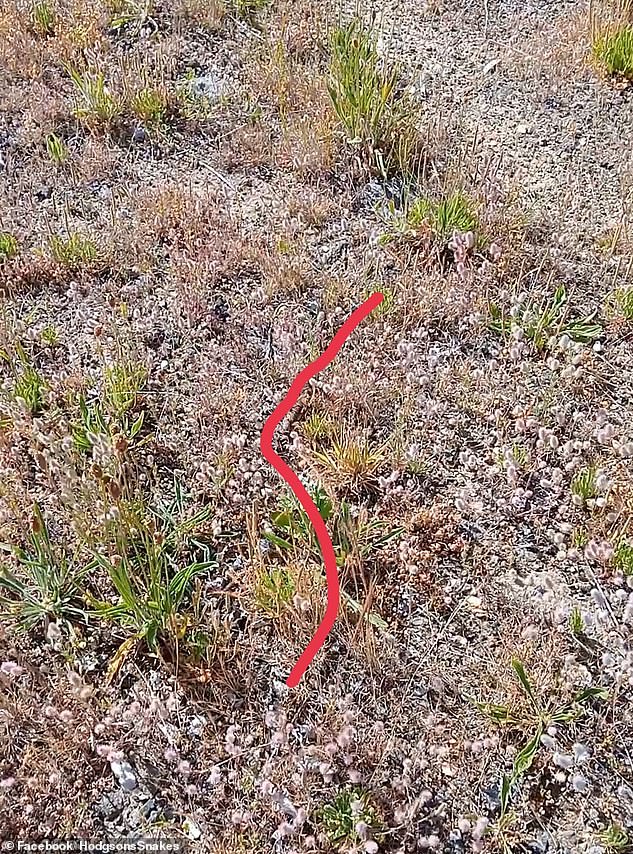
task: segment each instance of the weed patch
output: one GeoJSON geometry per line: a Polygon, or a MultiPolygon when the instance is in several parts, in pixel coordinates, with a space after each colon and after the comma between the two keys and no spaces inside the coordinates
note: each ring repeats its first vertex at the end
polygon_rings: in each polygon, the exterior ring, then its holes
{"type": "Polygon", "coordinates": [[[592,47],[594,57],[600,66],[611,76],[620,76],[633,82],[633,26],[626,25],[619,28],[606,30],[598,34],[594,39],[592,47]]]}
{"type": "Polygon", "coordinates": [[[5,616],[11,616],[20,630],[27,631],[43,626],[47,620],[66,620],[70,622],[86,621],[86,612],[82,604],[84,591],[83,582],[89,567],[80,565],[75,558],[68,557],[61,549],[53,547],[47,525],[37,504],[34,509],[28,545],[23,548],[0,544],[0,548],[12,556],[16,569],[15,573],[0,560],[0,604],[5,616]]]}
{"type": "Polygon", "coordinates": [[[0,263],[3,261],[8,260],[14,257],[18,254],[18,242],[14,235],[8,232],[0,232],[0,263]]]}
{"type": "Polygon", "coordinates": [[[362,165],[385,176],[395,171],[407,174],[414,172],[419,164],[420,143],[417,125],[418,113],[414,104],[408,96],[399,92],[397,87],[399,75],[398,68],[388,68],[379,55],[377,36],[355,17],[350,23],[337,29],[332,36],[330,71],[328,81],[328,89],[334,110],[344,130],[347,143],[362,165]]]}

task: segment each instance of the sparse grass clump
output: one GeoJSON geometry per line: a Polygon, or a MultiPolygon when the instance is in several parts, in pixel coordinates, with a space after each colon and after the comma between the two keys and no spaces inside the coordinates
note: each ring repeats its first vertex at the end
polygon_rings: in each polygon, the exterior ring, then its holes
{"type": "Polygon", "coordinates": [[[118,625],[129,634],[112,663],[110,670],[110,679],[137,642],[144,641],[151,652],[158,653],[164,643],[171,650],[175,649],[179,640],[184,636],[187,626],[185,618],[180,616],[181,606],[194,578],[204,572],[211,566],[212,562],[192,563],[179,568],[169,557],[161,540],[146,530],[141,530],[138,539],[133,545],[130,552],[107,558],[98,554],[88,568],[92,571],[99,569],[107,573],[119,597],[115,605],[105,600],[90,599],[94,614],[118,625]]]}
{"type": "Polygon", "coordinates": [[[327,478],[338,486],[360,491],[375,484],[377,472],[386,459],[385,447],[377,445],[364,436],[355,436],[342,434],[333,440],[329,446],[321,451],[314,451],[313,456],[315,460],[323,470],[327,478]]]}
{"type": "Polygon", "coordinates": [[[34,416],[40,412],[43,401],[43,392],[45,384],[41,376],[33,366],[27,363],[23,365],[16,379],[14,391],[16,398],[23,401],[29,413],[34,416]]]}
{"type": "Polygon", "coordinates": [[[189,70],[183,80],[176,86],[175,95],[175,104],[180,115],[185,119],[193,122],[206,121],[216,113],[218,106],[218,102],[222,101],[222,96],[216,97],[199,88],[196,84],[194,71],[189,70]]]}
{"type": "Polygon", "coordinates": [[[339,792],[334,799],[320,810],[320,821],[330,842],[340,850],[345,846],[355,845],[362,842],[370,835],[380,832],[381,824],[377,813],[372,804],[368,793],[356,787],[351,789],[339,792]],[[357,832],[359,827],[366,828],[362,836],[357,832]]]}
{"type": "Polygon", "coordinates": [[[621,571],[622,571],[625,576],[633,577],[633,545],[625,539],[622,539],[616,546],[614,551],[613,560],[615,567],[621,571]]]}
{"type": "Polygon", "coordinates": [[[135,116],[148,128],[160,129],[164,124],[166,119],[168,106],[166,92],[161,87],[146,86],[134,95],[131,102],[131,109],[135,116]]]}
{"type": "Polygon", "coordinates": [[[592,46],[593,54],[600,66],[611,76],[619,76],[633,81],[633,25],[625,24],[616,28],[610,27],[598,33],[594,38],[592,46]]]}
{"type": "Polygon", "coordinates": [[[147,380],[147,368],[143,364],[130,360],[124,360],[108,366],[105,371],[104,382],[104,400],[106,408],[116,420],[120,420],[135,406],[147,380]]]}
{"type": "Polygon", "coordinates": [[[272,618],[279,618],[290,605],[295,592],[295,583],[289,567],[285,566],[280,566],[262,570],[259,574],[256,581],[253,595],[255,604],[258,609],[272,618]]]}
{"type": "Polygon", "coordinates": [[[33,365],[29,357],[21,344],[16,341],[11,351],[0,350],[0,362],[5,362],[9,367],[14,377],[13,396],[26,410],[32,416],[37,416],[42,410],[46,385],[44,379],[33,365]]]}
{"type": "Polygon", "coordinates": [[[416,240],[432,237],[445,244],[455,231],[464,234],[478,231],[479,221],[473,201],[462,191],[456,191],[436,201],[423,196],[415,198],[407,204],[403,213],[397,213],[392,202],[390,207],[391,219],[390,228],[384,238],[385,242],[396,236],[416,240]]]}
{"type": "Polygon", "coordinates": [[[530,736],[514,758],[511,774],[504,774],[500,784],[501,818],[506,815],[516,786],[531,767],[542,743],[541,739],[548,728],[553,725],[559,726],[575,721],[583,715],[587,703],[593,699],[606,699],[608,692],[602,688],[586,688],[575,694],[573,698],[565,702],[540,696],[536,686],[528,676],[522,661],[516,658],[511,661],[523,695],[523,702],[514,706],[489,703],[478,703],[479,710],[494,721],[512,728],[530,736]]]}
{"type": "Polygon", "coordinates": [[[47,153],[51,161],[57,165],[62,165],[68,158],[68,148],[62,139],[54,133],[50,133],[46,138],[46,147],[47,153]]]}
{"type": "Polygon", "coordinates": [[[40,334],[40,340],[45,346],[52,347],[56,346],[59,342],[59,332],[55,326],[50,324],[43,328],[40,334]]]}
{"type": "MultiPolygon", "coordinates": [[[[339,565],[345,565],[348,558],[355,556],[366,559],[379,549],[400,535],[404,530],[400,527],[391,527],[381,519],[361,513],[354,514],[348,502],[343,500],[336,507],[323,488],[318,487],[311,492],[312,499],[323,520],[329,524],[333,545],[339,565]]],[[[279,533],[269,530],[263,535],[283,552],[291,552],[295,550],[304,555],[307,549],[314,562],[321,563],[321,553],[313,527],[305,511],[295,500],[283,499],[279,508],[271,517],[271,526],[279,533]]]]}
{"type": "Polygon", "coordinates": [[[578,607],[574,607],[571,612],[569,618],[569,627],[572,634],[575,637],[581,636],[585,630],[585,624],[583,618],[582,613],[578,607]]]}
{"type": "Polygon", "coordinates": [[[18,243],[16,238],[12,233],[0,231],[0,262],[10,259],[16,256],[18,252],[18,243]]]}
{"type": "Polygon", "coordinates": [[[270,0],[232,0],[232,4],[237,15],[241,18],[247,20],[252,21],[257,13],[258,12],[266,7],[270,2],[270,0]]]}
{"type": "Polygon", "coordinates": [[[186,514],[185,497],[180,484],[176,481],[173,501],[151,508],[147,507],[142,497],[131,501],[119,497],[117,518],[110,526],[115,539],[109,556],[97,551],[88,566],[90,572],[108,578],[115,589],[118,599],[114,602],[87,594],[93,616],[110,621],[119,626],[127,635],[110,665],[108,676],[110,681],[131,652],[140,641],[154,654],[176,655],[179,642],[187,637],[191,622],[185,611],[185,602],[194,580],[215,565],[207,546],[197,540],[197,532],[210,515],[210,508],[204,508],[193,514],[186,514]],[[193,552],[202,552],[203,560],[192,559],[193,552]]]}
{"type": "Polygon", "coordinates": [[[47,525],[39,507],[35,505],[27,546],[23,548],[0,545],[1,549],[11,554],[17,568],[15,573],[0,560],[0,606],[5,614],[13,617],[19,630],[30,630],[43,623],[46,619],[61,619],[73,622],[85,619],[85,612],[81,605],[83,595],[82,582],[87,570],[65,554],[62,550],[53,547],[47,525]]]}
{"type": "Polygon", "coordinates": [[[629,287],[625,288],[618,288],[613,295],[614,304],[618,313],[627,321],[633,321],[633,287],[629,287]]]}
{"type": "Polygon", "coordinates": [[[312,412],[302,424],[301,427],[303,433],[310,443],[316,443],[332,435],[335,425],[331,418],[327,413],[321,412],[312,412]]]}
{"type": "Polygon", "coordinates": [[[579,502],[583,504],[597,495],[597,473],[595,467],[591,466],[580,470],[575,474],[572,480],[571,487],[572,494],[576,497],[579,502]]]}
{"type": "Polygon", "coordinates": [[[137,31],[146,23],[151,20],[154,5],[153,0],[110,0],[110,4],[112,16],[110,22],[110,26],[114,29],[127,26],[131,26],[133,30],[137,31]]]}
{"type": "Polygon", "coordinates": [[[609,825],[605,830],[600,833],[600,841],[609,854],[625,854],[630,851],[633,840],[625,829],[619,825],[614,823],[609,825]]]}
{"type": "Polygon", "coordinates": [[[106,83],[104,74],[100,72],[86,71],[82,73],[68,66],[67,70],[74,85],[75,93],[75,100],[74,115],[92,129],[101,128],[107,130],[111,128],[115,120],[121,115],[122,109],[121,103],[111,92],[106,83]]]}
{"type": "Polygon", "coordinates": [[[49,247],[52,258],[59,264],[70,269],[79,269],[85,265],[91,265],[97,258],[98,254],[96,245],[92,239],[88,238],[77,232],[70,232],[68,236],[54,235],[49,235],[49,247]]]}
{"type": "Polygon", "coordinates": [[[587,343],[600,337],[603,331],[601,326],[595,319],[595,312],[584,318],[569,318],[568,295],[564,285],[559,285],[552,296],[546,295],[539,300],[529,299],[516,308],[512,317],[493,301],[488,304],[490,315],[490,328],[499,334],[510,335],[515,327],[520,327],[526,339],[530,341],[538,351],[543,350],[552,336],[567,334],[572,341],[587,343]]]}
{"type": "Polygon", "coordinates": [[[328,89],[334,110],[345,132],[347,142],[363,165],[384,176],[395,171],[408,173],[416,168],[419,154],[419,142],[416,124],[418,113],[411,98],[398,91],[398,68],[388,68],[385,60],[379,56],[377,35],[358,18],[354,18],[350,23],[335,30],[331,43],[331,60],[328,81],[328,89]]]}
{"type": "Polygon", "coordinates": [[[471,201],[464,193],[457,191],[436,203],[423,205],[417,213],[417,218],[428,219],[434,232],[442,238],[447,238],[455,231],[466,233],[475,230],[478,226],[478,220],[471,201]]]}
{"type": "Polygon", "coordinates": [[[31,12],[31,21],[34,32],[40,36],[50,36],[54,34],[57,17],[54,6],[47,0],[37,0],[33,4],[31,12]]]}

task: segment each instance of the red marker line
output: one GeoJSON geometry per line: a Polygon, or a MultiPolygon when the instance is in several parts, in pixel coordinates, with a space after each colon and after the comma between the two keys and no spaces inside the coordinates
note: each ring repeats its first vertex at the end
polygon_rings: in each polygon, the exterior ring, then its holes
{"type": "Polygon", "coordinates": [[[308,492],[296,474],[273,449],[272,444],[275,430],[297,401],[306,383],[333,361],[347,339],[356,328],[384,299],[383,293],[376,292],[352,313],[338,331],[324,353],[312,362],[297,375],[286,395],[268,418],[262,431],[260,443],[262,454],[288,484],[307,514],[315,530],[325,567],[327,586],[327,609],[316,632],[292,670],[287,680],[288,687],[295,687],[324,643],[336,620],[339,608],[340,592],[335,552],[326,525],[308,492]]]}

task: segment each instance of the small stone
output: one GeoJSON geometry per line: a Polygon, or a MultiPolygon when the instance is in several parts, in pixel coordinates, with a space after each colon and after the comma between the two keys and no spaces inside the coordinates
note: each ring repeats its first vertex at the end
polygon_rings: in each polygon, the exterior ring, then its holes
{"type": "Polygon", "coordinates": [[[127,761],[112,761],[110,764],[113,773],[117,779],[122,789],[129,791],[136,789],[138,784],[132,767],[127,761]]]}

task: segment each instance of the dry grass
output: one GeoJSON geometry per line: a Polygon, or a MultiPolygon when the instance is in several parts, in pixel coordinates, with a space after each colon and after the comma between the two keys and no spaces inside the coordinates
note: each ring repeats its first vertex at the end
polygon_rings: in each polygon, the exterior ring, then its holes
{"type": "MultiPolygon", "coordinates": [[[[3,67],[0,145],[0,822],[3,840],[169,834],[212,852],[325,852],[409,854],[430,850],[498,854],[535,850],[549,833],[551,851],[611,850],[630,834],[631,650],[633,555],[628,152],[615,143],[625,107],[620,90],[590,70],[587,13],[487,10],[487,33],[510,48],[483,74],[474,10],[422,7],[412,0],[390,20],[352,19],[345,10],[301,2],[116,3],[94,0],[10,1],[0,10],[0,61],[3,67]],[[260,453],[261,426],[299,371],[324,349],[349,312],[376,289],[385,300],[351,337],[333,364],[312,382],[276,435],[279,450],[313,494],[332,534],[341,580],[340,619],[298,689],[289,691],[284,680],[319,624],[327,599],[321,556],[311,525],[260,453]],[[595,146],[621,179],[616,199],[589,190],[608,183],[607,167],[589,156],[595,146]],[[456,33],[468,92],[451,77],[456,33]],[[398,41],[399,27],[422,23],[432,34],[398,41]],[[555,158],[535,182],[531,167],[544,150],[555,158]]],[[[591,10],[623,21],[627,6],[591,10]]]]}

